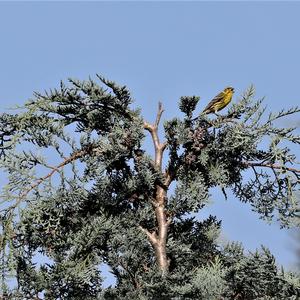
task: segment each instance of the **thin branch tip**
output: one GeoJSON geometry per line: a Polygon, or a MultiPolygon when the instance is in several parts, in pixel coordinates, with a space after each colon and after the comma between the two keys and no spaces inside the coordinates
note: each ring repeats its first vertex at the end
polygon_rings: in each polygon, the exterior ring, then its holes
{"type": "Polygon", "coordinates": [[[157,128],[160,122],[162,114],[164,111],[162,104],[162,102],[158,102],[158,110],[156,119],[155,123],[155,127],[157,128]]]}

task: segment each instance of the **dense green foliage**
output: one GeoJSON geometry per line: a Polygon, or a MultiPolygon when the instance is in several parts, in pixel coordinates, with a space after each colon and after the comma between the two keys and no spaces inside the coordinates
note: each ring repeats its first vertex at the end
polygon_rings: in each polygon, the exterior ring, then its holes
{"type": "MultiPolygon", "coordinates": [[[[0,166],[7,181],[1,195],[1,234],[0,238],[2,283],[1,290],[5,299],[114,299],[298,299],[300,295],[300,279],[298,275],[278,269],[271,253],[265,247],[254,253],[245,253],[241,245],[232,243],[222,247],[218,242],[222,222],[211,216],[203,221],[190,216],[208,205],[211,187],[219,187],[227,198],[226,190],[231,190],[237,198],[250,204],[260,217],[269,221],[278,220],[283,228],[299,224],[299,202],[298,197],[300,172],[297,168],[297,157],[290,151],[289,142],[299,147],[300,137],[294,134],[294,128],[276,128],[276,119],[300,112],[297,108],[266,116],[262,100],[255,100],[253,86],[224,114],[218,117],[202,116],[192,119],[200,97],[181,97],[179,104],[183,119],[175,118],[164,123],[165,142],[161,148],[166,166],[162,168],[142,149],[146,130],[155,133],[142,118],[139,110],[132,109],[132,100],[128,89],[99,77],[102,86],[92,80],[84,81],[70,80],[69,86],[61,83],[60,88],[43,93],[38,93],[14,114],[0,114],[0,166]],[[166,246],[168,265],[167,274],[157,261],[156,239],[160,226],[157,207],[163,207],[165,227],[168,231],[166,246]],[[116,278],[116,285],[109,288],[102,288],[101,263],[107,264],[116,278]],[[158,202],[158,190],[166,193],[158,202]],[[17,282],[8,284],[11,276],[17,282]],[[175,189],[169,188],[174,181],[175,189]]],[[[158,113],[157,126],[160,118],[158,113]]]]}

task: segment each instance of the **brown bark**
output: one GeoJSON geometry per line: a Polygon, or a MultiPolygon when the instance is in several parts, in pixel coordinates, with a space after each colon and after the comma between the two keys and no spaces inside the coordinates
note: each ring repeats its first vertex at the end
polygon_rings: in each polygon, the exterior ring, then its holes
{"type": "MultiPolygon", "coordinates": [[[[157,263],[159,267],[163,274],[165,274],[168,272],[169,262],[167,257],[167,253],[166,248],[168,228],[171,220],[167,218],[165,208],[167,196],[166,193],[166,189],[158,185],[156,187],[156,191],[153,202],[153,207],[154,207],[157,225],[157,231],[150,233],[147,229],[141,228],[146,234],[155,251],[157,263]]],[[[166,147],[167,143],[160,143],[158,132],[158,128],[162,113],[163,113],[162,105],[163,104],[159,103],[158,111],[156,120],[154,124],[149,124],[148,122],[144,122],[144,128],[150,132],[152,138],[155,151],[154,165],[158,170],[162,171],[162,165],[163,153],[166,147]]],[[[169,174],[165,173],[165,185],[169,187],[170,181],[171,182],[169,174]]]]}

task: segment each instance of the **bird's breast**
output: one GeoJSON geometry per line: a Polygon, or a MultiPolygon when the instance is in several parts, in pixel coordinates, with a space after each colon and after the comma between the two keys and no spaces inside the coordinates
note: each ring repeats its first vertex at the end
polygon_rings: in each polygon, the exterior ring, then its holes
{"type": "Polygon", "coordinates": [[[231,99],[232,99],[232,95],[228,94],[230,95],[226,95],[224,98],[224,102],[225,106],[230,103],[231,99]]]}

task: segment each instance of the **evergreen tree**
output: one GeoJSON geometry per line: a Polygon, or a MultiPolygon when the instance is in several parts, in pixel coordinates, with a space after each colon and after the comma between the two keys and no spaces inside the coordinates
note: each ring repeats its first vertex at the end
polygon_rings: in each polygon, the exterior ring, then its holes
{"type": "Polygon", "coordinates": [[[154,124],[143,120],[140,111],[132,108],[132,99],[127,88],[98,76],[100,84],[91,79],[86,81],[70,80],[68,85],[61,83],[59,88],[42,93],[35,93],[32,99],[14,113],[1,113],[0,118],[0,165],[6,180],[1,196],[1,283],[2,299],[298,299],[300,295],[300,275],[278,269],[271,253],[264,247],[254,253],[246,253],[240,244],[230,243],[222,247],[217,243],[222,223],[213,216],[201,221],[194,217],[209,201],[211,188],[218,187],[227,198],[226,191],[231,190],[240,201],[249,203],[259,216],[267,221],[278,220],[282,227],[290,227],[299,222],[299,202],[297,198],[300,175],[296,156],[291,152],[289,142],[299,148],[300,138],[294,132],[294,128],[277,128],[276,120],[300,112],[299,107],[266,115],[262,100],[255,100],[253,87],[249,88],[236,104],[232,104],[227,113],[219,116],[201,115],[194,120],[193,115],[200,97],[182,97],[178,104],[184,118],[175,118],[164,123],[164,141],[158,133],[163,109],[160,103],[154,124]],[[102,289],[101,263],[109,265],[116,280],[116,285],[102,289]],[[153,140],[154,158],[147,154],[142,144],[147,131],[153,140]]]}

